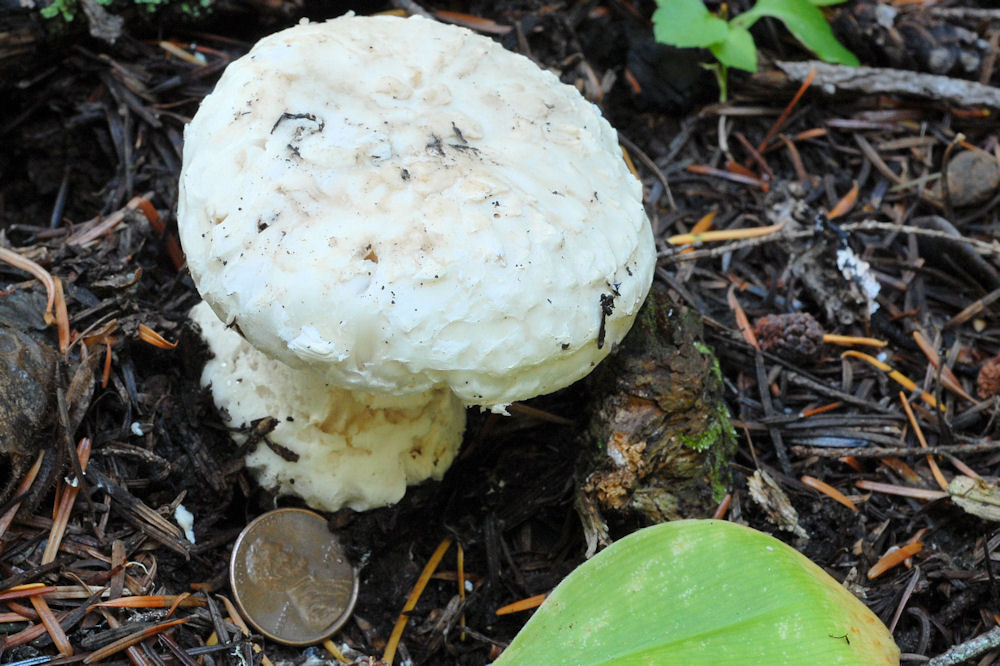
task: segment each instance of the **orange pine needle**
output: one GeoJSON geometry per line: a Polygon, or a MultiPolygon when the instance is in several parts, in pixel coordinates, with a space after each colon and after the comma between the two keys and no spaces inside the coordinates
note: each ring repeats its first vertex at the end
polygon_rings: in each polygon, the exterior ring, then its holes
{"type": "Polygon", "coordinates": [[[101,379],[101,389],[106,388],[109,382],[112,365],[112,351],[110,342],[105,342],[105,357],[101,379]]]}
{"type": "Polygon", "coordinates": [[[867,576],[869,579],[873,579],[904,562],[908,558],[922,551],[924,544],[920,541],[914,541],[887,553],[874,564],[868,571],[867,576]]]}
{"type": "MultiPolygon", "coordinates": [[[[222,600],[227,610],[228,615],[227,619],[231,621],[239,627],[242,634],[247,637],[251,636],[251,632],[233,603],[225,595],[218,595],[222,600]]],[[[261,662],[262,666],[273,666],[273,664],[257,643],[252,643],[252,648],[255,653],[261,654],[261,662]]],[[[212,636],[215,636],[214,631],[212,636]]]]}
{"type": "Polygon", "coordinates": [[[164,41],[160,41],[159,46],[168,53],[188,63],[202,68],[206,63],[190,53],[183,48],[172,42],[164,41]]]}
{"type": "Polygon", "coordinates": [[[784,223],[762,227],[720,230],[675,235],[666,240],[670,245],[685,245],[693,243],[739,240],[762,237],[778,232],[783,228],[784,223]]]}
{"type": "MultiPolygon", "coordinates": [[[[137,204],[156,234],[161,235],[164,233],[166,227],[161,217],[156,209],[148,199],[143,197],[138,199],[137,204]]],[[[199,64],[205,64],[200,61],[195,61],[199,64]]],[[[187,55],[187,52],[183,52],[187,55]]]]}
{"type": "Polygon", "coordinates": [[[695,223],[691,229],[691,233],[696,234],[708,231],[711,227],[717,214],[717,210],[712,210],[704,215],[695,223]]]}
{"type": "Polygon", "coordinates": [[[462,26],[478,32],[497,35],[503,35],[509,33],[513,28],[512,26],[500,24],[490,19],[464,13],[446,10],[435,10],[434,13],[440,20],[462,26]]]}
{"type": "Polygon", "coordinates": [[[628,84],[634,95],[640,95],[642,91],[642,87],[638,80],[627,66],[624,71],[624,77],[627,84],[628,84]]]}
{"type": "Polygon", "coordinates": [[[90,664],[104,659],[125,649],[135,645],[147,639],[172,627],[188,622],[189,618],[182,618],[161,623],[147,628],[128,636],[113,642],[89,654],[83,661],[83,663],[90,664]]]}
{"type": "Polygon", "coordinates": [[[94,604],[95,607],[118,608],[171,608],[171,612],[178,607],[200,607],[205,605],[205,600],[199,597],[194,597],[189,593],[184,593],[180,595],[147,595],[123,597],[94,604]]]}
{"type": "Polygon", "coordinates": [[[54,614],[43,597],[39,596],[31,596],[30,600],[42,623],[57,649],[60,656],[72,656],[74,652],[73,648],[54,614]]]}
{"type": "Polygon", "coordinates": [[[837,202],[832,210],[828,213],[827,217],[832,220],[842,216],[851,210],[857,201],[859,191],[857,182],[854,182],[851,189],[837,202]]]}
{"type": "Polygon", "coordinates": [[[727,161],[725,166],[727,170],[732,173],[752,179],[757,179],[758,177],[752,170],[734,161],[727,161]]]}
{"type": "Polygon", "coordinates": [[[919,488],[914,488],[885,483],[864,480],[860,480],[855,483],[856,487],[866,490],[888,494],[909,497],[922,500],[932,501],[946,498],[950,496],[948,492],[919,488]]]}
{"type": "MultiPolygon", "coordinates": [[[[456,556],[456,573],[457,577],[458,593],[460,601],[464,603],[466,599],[464,563],[464,548],[458,542],[456,556]]],[[[460,617],[461,624],[465,627],[465,615],[463,611],[460,617]]],[[[461,631],[460,640],[465,640],[465,633],[461,631]]]]}
{"type": "Polygon", "coordinates": [[[0,612],[0,623],[11,623],[26,622],[30,619],[19,613],[13,612],[0,612]]]}
{"type": "Polygon", "coordinates": [[[325,639],[322,644],[325,649],[340,663],[345,664],[353,663],[345,657],[335,643],[330,639],[325,639]]]}
{"type": "Polygon", "coordinates": [[[829,133],[826,128],[815,128],[803,131],[796,135],[794,140],[798,141],[807,140],[825,136],[829,133]]]}
{"type": "Polygon", "coordinates": [[[909,483],[922,485],[925,483],[924,479],[913,470],[909,465],[899,458],[895,457],[887,457],[885,458],[880,458],[880,462],[895,472],[905,481],[909,483]]]}
{"type": "MultiPolygon", "coordinates": [[[[77,496],[80,490],[79,479],[75,485],[67,485],[56,502],[55,510],[49,538],[41,558],[41,564],[47,564],[54,561],[63,538],[77,496]]],[[[82,471],[86,471],[91,451],[91,438],[84,437],[80,441],[77,448],[77,454],[82,471]]]]}
{"type": "Polygon", "coordinates": [[[452,538],[444,538],[428,561],[416,582],[388,639],[382,659],[387,665],[391,666],[401,637],[409,618],[408,614],[415,606],[432,575],[452,542],[452,538]]]}
{"type": "MultiPolygon", "coordinates": [[[[692,227],[689,233],[692,234],[699,234],[710,230],[716,216],[717,212],[715,209],[700,218],[692,227]]],[[[694,248],[686,248],[680,251],[682,253],[689,253],[694,251],[694,248]]]]}
{"type": "Polygon", "coordinates": [[[850,336],[834,334],[823,334],[823,341],[826,343],[841,346],[850,346],[857,345],[879,347],[886,347],[888,342],[874,338],[866,337],[850,336]]]}
{"type": "Polygon", "coordinates": [[[858,509],[855,503],[838,490],[832,486],[823,481],[811,476],[805,475],[799,479],[803,484],[824,494],[853,511],[857,513],[858,509]]]}
{"type": "Polygon", "coordinates": [[[632,174],[636,179],[641,181],[641,178],[632,160],[629,152],[624,146],[620,146],[620,149],[627,167],[632,174]]]}
{"type": "Polygon", "coordinates": [[[689,172],[701,175],[712,176],[737,183],[755,186],[765,193],[769,191],[770,187],[769,183],[759,178],[753,177],[749,177],[705,165],[689,165],[685,170],[689,172]]]}
{"type": "Polygon", "coordinates": [[[732,498],[732,494],[727,492],[713,513],[712,518],[719,520],[723,519],[727,513],[731,504],[732,498]]]}
{"type": "Polygon", "coordinates": [[[505,615],[532,609],[540,606],[547,596],[547,593],[543,593],[508,604],[496,610],[496,616],[505,615]]]}
{"type": "Polygon", "coordinates": [[[804,419],[813,416],[828,412],[837,409],[843,405],[843,401],[835,401],[835,402],[808,410],[802,411],[799,416],[804,419]]]}
{"type": "Polygon", "coordinates": [[[730,307],[733,311],[739,329],[746,342],[756,349],[760,349],[758,341],[751,325],[745,312],[739,303],[735,293],[736,289],[735,285],[729,287],[727,294],[727,300],[730,307]]]}
{"type": "MultiPolygon", "coordinates": [[[[191,592],[185,592],[175,596],[175,600],[171,604],[167,612],[166,617],[171,617],[179,607],[183,606],[187,600],[192,598],[191,592]]],[[[203,605],[201,604],[195,603],[190,605],[203,605]]]]}
{"type": "Polygon", "coordinates": [[[156,347],[163,349],[171,350],[177,347],[178,342],[169,342],[158,333],[144,324],[139,324],[138,328],[139,338],[143,341],[156,347]]]}
{"type": "Polygon", "coordinates": [[[817,69],[813,68],[804,80],[795,94],[792,99],[782,112],[768,131],[756,149],[758,153],[763,154],[770,142],[779,131],[781,127],[787,120],[793,110],[811,84],[817,73],[817,69]]]}
{"type": "MultiPolygon", "coordinates": [[[[888,374],[888,376],[909,391],[918,390],[916,383],[887,364],[867,354],[853,350],[849,350],[841,353],[841,358],[850,357],[858,358],[867,362],[874,367],[888,374]]],[[[935,397],[920,389],[920,396],[923,401],[932,407],[938,408],[942,411],[946,411],[943,405],[939,407],[935,397]]]]}
{"type": "Polygon", "coordinates": [[[55,290],[54,308],[55,310],[55,323],[57,327],[57,336],[60,353],[65,354],[69,348],[70,344],[70,333],[68,313],[63,289],[62,282],[59,278],[53,278],[55,290]]]}
{"type": "MultiPolygon", "coordinates": [[[[908,402],[904,393],[900,392],[899,397],[909,421],[920,444],[921,448],[929,448],[925,437],[912,409],[908,402]]],[[[948,487],[948,483],[932,455],[927,455],[926,459],[933,475],[941,490],[946,491],[948,487]]]]}
{"type": "Polygon", "coordinates": [[[0,593],[0,601],[7,601],[13,599],[27,598],[53,592],[57,589],[55,586],[47,586],[41,583],[33,583],[16,586],[0,593]]]}
{"type": "Polygon", "coordinates": [[[854,471],[861,472],[863,471],[863,466],[857,458],[853,456],[846,456],[838,460],[843,463],[851,467],[854,471]]]}
{"type": "MultiPolygon", "coordinates": [[[[119,322],[116,318],[104,323],[93,330],[89,329],[78,337],[85,345],[90,346],[97,344],[114,344],[116,340],[111,334],[115,332],[119,327],[119,322]]],[[[142,269],[136,269],[135,273],[140,273],[142,269]]]]}

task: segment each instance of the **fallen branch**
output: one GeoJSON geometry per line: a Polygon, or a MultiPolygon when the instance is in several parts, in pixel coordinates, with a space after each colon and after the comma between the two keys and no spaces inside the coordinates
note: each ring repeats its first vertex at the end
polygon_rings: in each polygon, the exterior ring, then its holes
{"type": "Polygon", "coordinates": [[[817,61],[790,62],[777,60],[776,64],[793,82],[803,82],[814,68],[817,74],[812,86],[829,93],[847,91],[874,94],[900,94],[945,101],[960,106],[986,106],[1000,110],[1000,89],[975,82],[943,76],[905,70],[867,67],[852,67],[829,64],[817,61]]]}
{"type": "Polygon", "coordinates": [[[802,457],[815,456],[837,458],[847,457],[864,458],[877,458],[899,456],[922,455],[953,455],[990,452],[1000,450],[1000,441],[990,442],[932,446],[926,448],[906,447],[810,447],[798,445],[791,446],[791,451],[796,455],[802,457]]]}

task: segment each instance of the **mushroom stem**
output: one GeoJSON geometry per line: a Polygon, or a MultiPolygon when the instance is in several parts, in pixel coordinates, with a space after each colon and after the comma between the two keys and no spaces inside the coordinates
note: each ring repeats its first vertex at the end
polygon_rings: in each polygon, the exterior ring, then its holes
{"type": "Polygon", "coordinates": [[[205,366],[201,382],[210,387],[214,399],[233,427],[245,429],[234,437],[238,443],[252,445],[245,462],[261,484],[279,494],[296,494],[317,509],[332,511],[345,507],[364,510],[400,501],[407,486],[430,478],[441,479],[460,446],[465,423],[465,406],[445,387],[423,393],[397,396],[349,391],[329,386],[322,378],[305,370],[294,369],[261,353],[224,325],[203,301],[190,312],[214,356],[205,366]],[[248,436],[248,426],[264,418],[272,419],[273,428],[255,439],[248,436]]]}

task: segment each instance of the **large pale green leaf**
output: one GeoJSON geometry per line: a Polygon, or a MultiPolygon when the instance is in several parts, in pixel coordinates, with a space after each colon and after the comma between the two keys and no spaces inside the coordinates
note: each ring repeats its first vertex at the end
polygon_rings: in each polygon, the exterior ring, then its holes
{"type": "Polygon", "coordinates": [[[899,664],[899,651],[882,622],[836,581],[798,552],[769,535],[724,521],[696,520],[671,522],[643,529],[617,542],[573,571],[553,592],[496,662],[497,666],[610,665],[676,665],[773,664],[812,666],[899,664]]]}
{"type": "Polygon", "coordinates": [[[833,63],[856,66],[859,62],[855,55],[837,41],[825,17],[815,4],[809,0],[758,0],[751,9],[734,18],[731,23],[747,29],[762,16],[770,16],[781,20],[793,36],[807,48],[812,51],[822,60],[833,63]]]}
{"type": "Polygon", "coordinates": [[[654,36],[659,42],[683,48],[690,47],[706,48],[715,43],[725,40],[728,35],[728,27],[725,21],[711,14],[701,0],[658,0],[658,8],[653,14],[654,36]]]}

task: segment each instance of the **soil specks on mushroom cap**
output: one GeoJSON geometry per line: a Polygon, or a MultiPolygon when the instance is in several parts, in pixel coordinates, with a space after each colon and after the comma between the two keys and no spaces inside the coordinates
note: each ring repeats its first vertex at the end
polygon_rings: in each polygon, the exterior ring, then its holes
{"type": "Polygon", "coordinates": [[[181,236],[198,289],[225,320],[238,315],[251,344],[294,367],[322,360],[327,381],[360,390],[419,392],[444,383],[467,401],[494,407],[560,388],[585,375],[625,334],[649,287],[656,254],[639,184],[625,166],[615,132],[590,102],[529,60],[467,30],[418,18],[345,16],[322,24],[303,24],[263,39],[246,57],[231,64],[186,131],[179,209],[181,236]],[[612,312],[592,300],[610,284],[619,285],[612,312]],[[211,226],[202,220],[208,210],[223,221],[211,226]],[[334,308],[337,321],[323,323],[334,308]]]}

